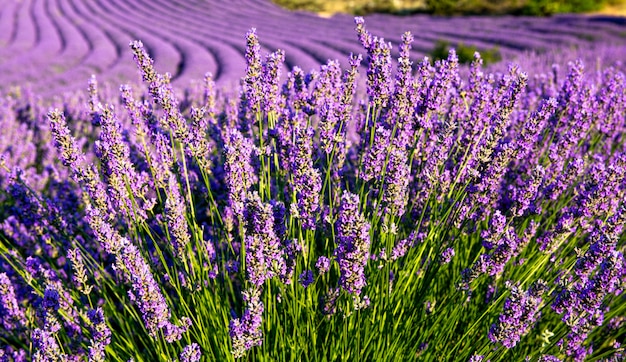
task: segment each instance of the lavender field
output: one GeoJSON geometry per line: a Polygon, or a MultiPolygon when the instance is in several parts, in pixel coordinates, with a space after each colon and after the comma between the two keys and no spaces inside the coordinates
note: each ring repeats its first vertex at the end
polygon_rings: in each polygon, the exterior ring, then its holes
{"type": "Polygon", "coordinates": [[[364,18],[341,15],[325,18],[305,12],[287,12],[268,1],[0,0],[0,362],[9,361],[545,361],[623,361],[626,357],[626,277],[624,224],[626,220],[626,19],[606,16],[502,17],[447,17],[372,15],[364,18]],[[433,47],[444,41],[452,46],[442,59],[433,60],[433,47]],[[496,49],[503,60],[487,65],[480,52],[496,49]],[[464,65],[461,52],[470,46],[478,49],[464,65]]]}

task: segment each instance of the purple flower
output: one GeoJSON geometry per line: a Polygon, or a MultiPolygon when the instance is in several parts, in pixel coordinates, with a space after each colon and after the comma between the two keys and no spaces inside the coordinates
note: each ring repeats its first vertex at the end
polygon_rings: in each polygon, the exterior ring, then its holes
{"type": "Polygon", "coordinates": [[[68,356],[62,353],[56,338],[56,332],[52,332],[44,329],[36,328],[31,335],[33,346],[33,351],[32,360],[39,362],[46,362],[67,361],[68,356]]]}
{"type": "Polygon", "coordinates": [[[539,357],[538,362],[562,362],[562,360],[552,355],[543,355],[539,357]]]}
{"type": "Polygon", "coordinates": [[[199,362],[202,356],[201,350],[199,345],[196,343],[192,343],[186,346],[185,346],[179,357],[180,361],[181,362],[199,362]]]}
{"type": "Polygon", "coordinates": [[[482,355],[472,355],[468,361],[469,362],[489,362],[489,360],[485,361],[485,357],[482,355]]]}
{"type": "Polygon", "coordinates": [[[306,288],[314,282],[313,273],[311,270],[304,270],[299,276],[299,283],[305,288],[306,288]]]}
{"type": "Polygon", "coordinates": [[[251,163],[254,146],[252,141],[245,137],[237,129],[228,129],[225,138],[224,152],[225,154],[225,182],[228,188],[228,199],[229,205],[235,215],[243,219],[244,212],[244,204],[247,192],[251,186],[257,181],[257,177],[251,163]]]}
{"type": "Polygon", "coordinates": [[[0,273],[0,320],[1,324],[6,331],[10,331],[14,329],[22,326],[25,319],[24,313],[20,307],[16,297],[15,290],[11,282],[6,273],[0,273]]]}
{"type": "Polygon", "coordinates": [[[59,293],[56,288],[49,286],[44,292],[42,303],[42,307],[51,311],[55,312],[59,309],[60,305],[59,301],[60,297],[59,293]]]}
{"type": "Polygon", "coordinates": [[[120,256],[121,262],[128,270],[128,274],[131,279],[132,284],[132,288],[129,292],[129,296],[132,302],[136,303],[141,313],[146,328],[151,336],[156,336],[158,331],[166,326],[170,317],[170,311],[166,303],[166,300],[159,287],[152,273],[148,264],[141,254],[138,248],[126,239],[122,239],[121,244],[120,256]]]}
{"type": "Polygon", "coordinates": [[[186,208],[185,201],[181,194],[180,186],[173,174],[170,174],[169,181],[168,193],[165,205],[165,214],[168,226],[168,230],[172,244],[174,254],[180,258],[182,258],[191,239],[186,218],[186,208]]]}
{"type": "Polygon", "coordinates": [[[458,58],[454,49],[451,49],[446,60],[437,61],[436,66],[436,74],[428,89],[422,112],[431,111],[441,113],[444,111],[442,107],[448,96],[449,91],[453,85],[458,84],[459,80],[458,67],[459,67],[458,58]]]}
{"type": "Polygon", "coordinates": [[[364,168],[359,177],[366,182],[372,179],[379,179],[384,167],[391,135],[391,132],[381,125],[379,125],[375,130],[374,139],[371,147],[366,147],[369,141],[369,137],[365,137],[361,142],[364,143],[364,150],[366,150],[363,156],[363,164],[364,168]]]}
{"type": "Polygon", "coordinates": [[[290,165],[291,172],[293,176],[292,186],[297,204],[293,204],[291,209],[294,216],[302,221],[302,227],[306,230],[315,230],[317,217],[319,212],[320,202],[319,198],[322,187],[322,181],[320,173],[313,166],[312,153],[313,155],[313,137],[314,133],[311,127],[302,128],[296,127],[295,131],[295,143],[291,152],[294,156],[290,165]]]}
{"type": "Polygon", "coordinates": [[[341,119],[339,116],[339,109],[340,105],[339,98],[342,86],[341,77],[341,68],[339,62],[335,60],[329,60],[327,64],[322,65],[321,68],[318,82],[316,84],[313,95],[313,100],[320,119],[319,129],[320,131],[320,143],[324,152],[329,156],[337,142],[342,140],[343,134],[339,133],[341,124],[341,119]]]}
{"type": "Polygon", "coordinates": [[[102,362],[106,361],[106,357],[105,350],[106,346],[110,344],[111,340],[111,332],[106,323],[103,310],[100,308],[88,310],[87,315],[91,324],[90,326],[90,330],[92,334],[91,344],[89,347],[89,361],[98,362],[102,362]]]}
{"type": "Polygon", "coordinates": [[[121,125],[114,113],[114,109],[108,106],[102,110],[100,139],[96,142],[96,153],[102,162],[104,176],[109,186],[109,195],[115,209],[119,210],[129,220],[137,219],[141,221],[147,218],[146,211],[150,209],[152,204],[148,202],[144,202],[148,185],[147,175],[138,173],[130,158],[130,148],[123,139],[121,125]],[[134,206],[139,203],[139,208],[134,206]]]}
{"type": "Polygon", "coordinates": [[[174,138],[185,144],[189,144],[189,128],[180,111],[178,101],[175,96],[168,79],[157,73],[154,68],[152,60],[145,50],[141,41],[133,41],[130,44],[136,62],[142,75],[143,80],[147,82],[149,90],[155,101],[162,107],[165,114],[166,123],[170,128],[174,134],[174,138]]]}
{"type": "Polygon", "coordinates": [[[92,119],[92,124],[99,127],[101,119],[101,105],[98,98],[98,83],[95,75],[92,74],[89,80],[88,85],[88,91],[89,95],[88,104],[92,119]]]}
{"type": "Polygon", "coordinates": [[[88,278],[85,264],[80,249],[76,248],[68,251],[68,258],[70,259],[72,267],[75,270],[72,276],[72,280],[78,288],[80,292],[86,295],[90,294],[92,290],[93,286],[88,284],[88,278]]]}
{"type": "Polygon", "coordinates": [[[359,210],[359,196],[344,190],[339,211],[339,217],[337,223],[337,247],[334,253],[340,268],[340,275],[339,284],[343,289],[352,294],[359,295],[366,284],[365,268],[370,255],[370,238],[369,234],[370,226],[363,215],[359,210]]]}
{"type": "Polygon", "coordinates": [[[330,268],[330,259],[325,256],[320,256],[317,261],[315,265],[317,269],[319,274],[321,275],[327,272],[330,268]]]}
{"type": "Polygon", "coordinates": [[[243,292],[243,298],[246,305],[246,308],[241,318],[234,318],[230,320],[229,333],[232,340],[232,353],[235,358],[243,357],[248,350],[255,346],[261,346],[263,335],[262,328],[262,315],[264,310],[264,306],[260,299],[261,293],[260,289],[253,287],[243,292]]]}
{"type": "Polygon", "coordinates": [[[276,115],[279,110],[279,84],[281,73],[281,68],[285,59],[285,54],[283,50],[278,50],[268,55],[262,69],[262,83],[264,87],[263,92],[263,110],[265,114],[269,116],[271,114],[276,115]]]}
{"type": "Polygon", "coordinates": [[[340,288],[330,288],[321,299],[322,309],[323,314],[329,317],[335,314],[337,310],[337,305],[336,303],[339,296],[340,288]]]}
{"type": "Polygon", "coordinates": [[[374,37],[364,28],[364,19],[358,16],[355,20],[357,32],[362,45],[367,51],[369,59],[367,74],[367,91],[370,101],[369,105],[378,109],[387,107],[389,99],[391,94],[392,80],[391,44],[385,42],[383,38],[374,37]]]}
{"type": "Polygon", "coordinates": [[[385,213],[401,216],[404,214],[406,204],[408,203],[409,169],[409,158],[406,150],[394,146],[389,153],[389,159],[385,173],[385,179],[383,189],[382,201],[385,206],[385,213]]]}
{"type": "Polygon", "coordinates": [[[94,165],[87,167],[83,165],[85,158],[79,149],[76,140],[72,137],[69,129],[67,126],[65,117],[63,113],[57,109],[48,112],[48,117],[57,150],[59,151],[61,160],[66,167],[69,167],[74,179],[85,189],[91,200],[97,208],[107,215],[110,221],[114,218],[115,212],[111,206],[106,190],[100,179],[99,173],[94,165]]]}
{"type": "Polygon", "coordinates": [[[511,294],[505,301],[503,312],[498,318],[498,322],[492,325],[488,334],[490,340],[494,343],[501,343],[507,348],[512,348],[520,341],[521,337],[527,334],[529,330],[533,327],[538,318],[539,308],[542,302],[542,295],[547,289],[547,284],[541,280],[531,284],[531,287],[525,292],[521,291],[517,286],[512,286],[511,294]]]}
{"type": "Polygon", "coordinates": [[[267,280],[275,276],[285,275],[286,263],[285,265],[284,253],[280,241],[275,232],[275,220],[272,205],[262,202],[258,193],[249,193],[246,200],[245,219],[246,230],[245,241],[245,258],[247,275],[250,282],[259,287],[267,280]]]}
{"type": "MultiPolygon", "coordinates": [[[[287,285],[290,285],[292,281],[292,276],[294,272],[296,265],[296,259],[298,255],[302,253],[302,246],[301,242],[297,239],[293,239],[286,241],[285,250],[285,264],[286,266],[283,273],[280,275],[281,281],[287,285]]],[[[282,219],[276,219],[281,221],[282,219]]]]}
{"type": "Polygon", "coordinates": [[[261,112],[261,106],[263,98],[263,93],[264,89],[262,81],[263,73],[263,67],[261,63],[261,47],[259,44],[259,39],[256,33],[256,28],[251,28],[246,35],[246,63],[247,61],[246,75],[243,82],[242,96],[243,98],[242,105],[246,105],[249,111],[253,113],[257,113],[261,112]]]}
{"type": "Polygon", "coordinates": [[[442,264],[447,264],[451,261],[455,254],[455,252],[453,248],[449,247],[450,248],[446,248],[441,254],[440,260],[442,264]]]}
{"type": "MultiPolygon", "coordinates": [[[[148,88],[150,93],[155,101],[163,110],[165,117],[165,124],[172,132],[174,139],[178,141],[185,146],[186,153],[196,159],[198,163],[207,174],[211,174],[209,159],[207,157],[210,145],[200,132],[192,133],[188,124],[181,112],[179,103],[173,90],[168,77],[157,74],[153,67],[153,63],[140,41],[134,41],[130,43],[134,56],[136,62],[142,75],[143,80],[148,83],[148,88]]],[[[196,118],[199,113],[195,112],[196,118]]]]}

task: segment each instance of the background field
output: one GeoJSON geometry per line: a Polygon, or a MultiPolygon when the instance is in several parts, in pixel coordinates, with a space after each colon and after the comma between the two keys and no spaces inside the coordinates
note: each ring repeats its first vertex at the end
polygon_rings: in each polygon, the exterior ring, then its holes
{"type": "MultiPolygon", "coordinates": [[[[264,53],[280,48],[286,51],[286,69],[298,65],[307,72],[330,59],[338,59],[345,68],[349,52],[361,52],[353,30],[353,15],[339,14],[326,18],[304,11],[288,11],[266,0],[201,1],[167,0],[4,0],[0,9],[0,91],[27,84],[44,95],[54,95],[67,90],[84,89],[91,74],[96,74],[101,82],[110,81],[116,87],[122,82],[138,80],[128,44],[133,40],[140,39],[154,58],[159,71],[171,73],[175,85],[187,86],[191,80],[200,78],[210,70],[219,84],[235,84],[243,74],[245,64],[243,36],[248,29],[256,26],[264,53]]],[[[372,32],[398,45],[403,31],[411,31],[415,37],[411,57],[417,58],[431,53],[439,41],[446,41],[454,46],[460,43],[485,51],[497,47],[504,59],[511,60],[529,49],[550,54],[555,48],[566,49],[576,46],[584,48],[592,43],[607,42],[622,44],[626,42],[626,20],[603,15],[593,16],[558,15],[546,18],[518,17],[432,17],[425,15],[399,17],[373,13],[365,18],[372,32]]],[[[398,55],[394,46],[394,59],[398,55]]]]}

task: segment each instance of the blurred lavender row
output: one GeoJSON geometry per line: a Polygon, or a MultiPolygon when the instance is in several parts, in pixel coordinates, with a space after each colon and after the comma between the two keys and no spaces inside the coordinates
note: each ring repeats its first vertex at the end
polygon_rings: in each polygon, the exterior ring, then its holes
{"type": "MultiPolygon", "coordinates": [[[[218,84],[236,84],[245,68],[244,49],[239,39],[249,28],[256,27],[262,40],[261,45],[264,50],[283,49],[286,55],[284,71],[292,70],[296,65],[306,71],[316,68],[330,59],[338,59],[344,67],[348,65],[344,55],[360,50],[351,38],[352,18],[347,15],[337,15],[324,19],[312,13],[286,11],[267,0],[203,1],[129,0],[4,0],[0,12],[0,90],[5,92],[15,86],[29,84],[39,93],[49,96],[82,88],[83,80],[95,73],[102,83],[118,84],[137,81],[136,73],[127,60],[130,54],[127,44],[132,40],[141,39],[154,58],[156,66],[164,72],[171,73],[174,85],[187,87],[190,81],[201,78],[205,72],[212,72],[218,84]]],[[[584,48],[594,43],[626,44],[626,25],[623,18],[563,15],[549,18],[511,17],[452,17],[372,15],[366,18],[370,29],[396,44],[400,42],[398,34],[409,30],[416,36],[411,53],[412,58],[427,55],[439,41],[472,46],[485,50],[497,47],[506,60],[530,50],[548,54],[559,48],[579,47],[584,48]]],[[[398,56],[395,46],[391,51],[394,58],[398,56]]]]}

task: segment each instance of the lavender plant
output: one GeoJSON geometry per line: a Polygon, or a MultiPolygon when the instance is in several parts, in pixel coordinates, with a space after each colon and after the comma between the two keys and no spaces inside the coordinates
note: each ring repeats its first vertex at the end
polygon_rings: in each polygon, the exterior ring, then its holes
{"type": "Polygon", "coordinates": [[[286,54],[279,50],[264,57],[255,29],[247,33],[247,69],[238,93],[217,92],[210,73],[202,81],[204,88],[179,95],[168,74],[160,74],[141,41],[129,44],[145,87],[121,86],[119,97],[104,97],[93,77],[81,99],[67,99],[49,109],[28,97],[4,96],[0,102],[2,125],[25,134],[25,149],[0,149],[0,361],[106,361],[350,360],[491,361],[528,360],[550,361],[619,360],[624,358],[626,265],[624,259],[626,89],[622,71],[609,67],[597,73],[587,71],[582,60],[570,64],[566,78],[552,70],[509,68],[499,73],[483,67],[479,53],[468,68],[462,68],[454,51],[437,61],[411,59],[412,34],[404,33],[395,62],[393,45],[369,33],[362,18],[356,18],[356,31],[366,55],[351,55],[344,70],[336,60],[308,73],[297,67],[281,76],[286,54]]]}

